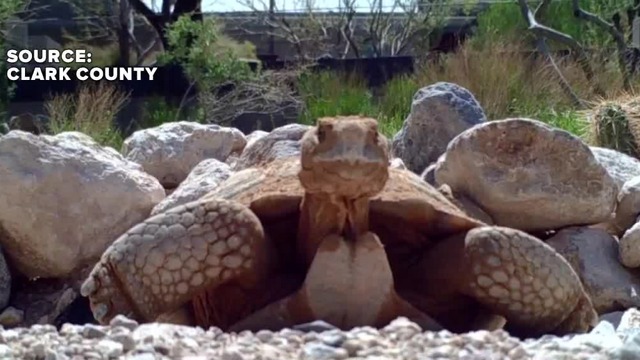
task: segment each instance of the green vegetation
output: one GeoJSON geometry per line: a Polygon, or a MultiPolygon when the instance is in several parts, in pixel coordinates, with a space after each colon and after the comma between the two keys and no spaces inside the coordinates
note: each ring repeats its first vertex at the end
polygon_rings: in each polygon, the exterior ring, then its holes
{"type": "Polygon", "coordinates": [[[239,61],[239,54],[247,49],[240,46],[229,46],[229,38],[223,38],[228,46],[221,46],[219,34],[220,28],[213,18],[208,18],[201,22],[192,21],[188,15],[183,15],[176,21],[170,24],[166,31],[169,45],[172,50],[163,54],[160,58],[162,63],[169,63],[174,62],[182,65],[189,79],[194,82],[199,90],[206,91],[226,81],[239,81],[247,79],[251,76],[251,70],[246,63],[239,61]]]}
{"type": "Polygon", "coordinates": [[[49,119],[49,127],[51,132],[55,134],[67,131],[76,131],[84,133],[103,145],[110,146],[118,150],[122,147],[123,140],[122,135],[115,125],[115,117],[129,99],[129,95],[111,84],[105,82],[96,84],[87,83],[82,85],[75,94],[66,94],[51,96],[44,105],[49,119]]]}
{"type": "MultiPolygon", "coordinates": [[[[590,60],[596,76],[588,82],[582,69],[573,58],[556,58],[560,71],[580,98],[595,105],[592,110],[578,109],[558,80],[558,75],[545,58],[526,51],[533,49],[532,39],[516,4],[502,1],[480,15],[477,34],[455,53],[442,56],[438,60],[419,64],[414,74],[393,79],[380,89],[369,89],[364,80],[352,75],[296,69],[293,81],[275,81],[270,85],[294,90],[273,91],[266,87],[265,73],[259,69],[254,73],[242,59],[255,58],[255,48],[250,44],[236,42],[221,33],[220,23],[210,17],[201,22],[193,22],[186,14],[169,26],[166,33],[170,50],[159,57],[162,63],[179,63],[200,94],[206,93],[206,104],[202,97],[170,105],[162,99],[151,99],[145,108],[143,119],[134,124],[136,129],[157,126],[166,122],[187,119],[201,121],[212,118],[222,116],[223,111],[217,111],[215,106],[241,111],[240,106],[247,106],[248,111],[255,111],[255,96],[276,105],[292,93],[304,104],[299,122],[311,124],[321,116],[354,115],[359,114],[377,118],[384,133],[391,138],[399,129],[410,112],[412,98],[419,88],[441,81],[459,84],[473,93],[491,120],[518,117],[537,119],[575,134],[596,145],[611,147],[627,153],[635,152],[635,109],[633,97],[622,91],[622,76],[615,59],[593,56],[590,60]],[[221,84],[235,83],[243,92],[224,98],[217,93],[221,84]],[[595,84],[605,93],[594,93],[595,84]],[[243,100],[229,105],[228,99],[243,100]]],[[[85,132],[104,144],[119,148],[122,139],[113,126],[114,113],[127,101],[127,95],[106,86],[80,89],[77,95],[52,98],[47,105],[54,132],[72,130],[85,132]]],[[[553,1],[540,21],[573,37],[587,48],[604,48],[613,46],[610,35],[572,15],[569,1],[553,1]]],[[[609,19],[614,12],[624,8],[634,0],[581,1],[585,9],[609,19]]],[[[622,11],[622,24],[626,24],[626,13],[622,11]]],[[[548,41],[552,48],[559,48],[558,44],[548,41]]],[[[632,85],[639,85],[636,78],[632,85]]]]}
{"type": "Polygon", "coordinates": [[[640,154],[638,145],[640,138],[640,98],[632,96],[622,96],[616,99],[603,101],[595,105],[593,109],[588,116],[590,116],[592,125],[588,134],[590,142],[594,145],[613,149],[637,158],[640,154]]]}
{"type": "MultiPolygon", "coordinates": [[[[521,42],[530,42],[533,38],[527,30],[526,23],[521,14],[517,1],[511,2],[498,2],[490,7],[478,17],[478,31],[471,41],[478,45],[484,45],[491,43],[509,41],[517,39],[521,42]]],[[[586,48],[605,47],[614,46],[611,35],[584,21],[576,18],[573,14],[571,1],[556,1],[551,1],[544,15],[536,20],[543,24],[571,36],[586,48]]],[[[609,21],[615,13],[632,5],[635,0],[581,0],[580,4],[584,10],[598,15],[609,21]]],[[[626,12],[622,11],[621,24],[627,24],[626,12]]]]}
{"type": "Polygon", "coordinates": [[[352,76],[340,76],[330,72],[322,72],[314,74],[306,74],[300,79],[299,89],[305,101],[305,110],[302,115],[301,123],[313,124],[317,118],[325,116],[348,115],[364,115],[376,118],[380,121],[381,129],[387,136],[392,136],[402,125],[403,121],[409,113],[411,100],[418,87],[413,78],[409,77],[401,77],[391,80],[385,87],[382,94],[375,96],[362,79],[358,79],[352,76]]]}

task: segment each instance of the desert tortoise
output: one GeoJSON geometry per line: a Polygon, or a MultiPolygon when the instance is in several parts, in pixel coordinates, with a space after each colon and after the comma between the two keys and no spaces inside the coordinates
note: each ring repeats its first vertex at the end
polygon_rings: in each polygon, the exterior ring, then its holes
{"type": "Polygon", "coordinates": [[[567,262],[547,244],[519,230],[489,226],[466,215],[438,191],[407,170],[389,168],[388,142],[380,133],[375,119],[355,117],[322,118],[302,137],[301,157],[276,160],[270,164],[237,172],[213,192],[196,201],[167,210],[131,228],[108,248],[80,289],[89,298],[94,317],[103,324],[120,313],[141,321],[166,321],[233,330],[276,329],[321,319],[343,329],[368,325],[381,327],[398,316],[406,316],[428,329],[471,330],[486,313],[504,316],[509,330],[526,335],[587,331],[598,317],[578,277],[567,262]]]}

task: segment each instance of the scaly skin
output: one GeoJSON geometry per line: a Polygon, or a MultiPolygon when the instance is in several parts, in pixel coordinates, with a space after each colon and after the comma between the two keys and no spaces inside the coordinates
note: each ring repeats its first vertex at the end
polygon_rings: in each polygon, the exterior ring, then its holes
{"type": "Polygon", "coordinates": [[[83,285],[80,293],[89,297],[95,318],[104,324],[117,314],[125,314],[142,321],[152,321],[165,314],[174,313],[186,304],[200,304],[194,322],[202,326],[213,325],[234,330],[284,327],[321,318],[341,328],[370,325],[379,326],[398,316],[408,316],[431,330],[440,326],[428,316],[429,308],[420,302],[406,301],[399,289],[410,289],[422,299],[436,298],[443,293],[469,296],[495,313],[506,318],[508,327],[521,334],[583,332],[593,326],[597,316],[577,276],[566,261],[543,242],[520,231],[490,226],[469,218],[433,188],[408,171],[388,168],[388,147],[386,139],[378,133],[376,120],[358,117],[323,118],[302,138],[302,157],[271,164],[264,168],[252,169],[230,180],[231,184],[201,199],[150,218],[130,230],[110,246],[83,285]],[[295,214],[298,210],[299,222],[296,244],[285,244],[296,249],[299,262],[307,269],[301,286],[287,294],[269,297],[262,295],[275,278],[274,264],[279,263],[275,244],[281,239],[271,239],[264,229],[270,219],[295,214]],[[434,240],[436,246],[415,248],[426,252],[411,254],[419,260],[411,265],[389,263],[387,256],[401,242],[417,245],[434,240]],[[387,217],[404,221],[396,230],[383,235],[371,233],[372,217],[384,221],[387,217]],[[219,305],[225,298],[230,307],[219,305]],[[444,233],[455,236],[443,240],[444,233]]]}
{"type": "Polygon", "coordinates": [[[100,323],[106,323],[117,314],[124,314],[143,321],[153,321],[161,314],[172,311],[192,298],[193,294],[222,284],[231,279],[250,285],[255,284],[266,270],[266,256],[264,236],[261,223],[253,213],[242,205],[224,200],[219,201],[195,202],[177,207],[152,217],[135,226],[114,242],[104,254],[81,288],[81,294],[89,297],[94,316],[100,323]]]}
{"type": "Polygon", "coordinates": [[[578,277],[566,260],[548,245],[524,232],[508,228],[487,226],[474,229],[468,232],[465,239],[465,253],[468,258],[470,279],[463,287],[463,291],[507,319],[509,330],[518,334],[535,335],[553,332],[565,333],[587,331],[597,321],[597,314],[578,277]]]}

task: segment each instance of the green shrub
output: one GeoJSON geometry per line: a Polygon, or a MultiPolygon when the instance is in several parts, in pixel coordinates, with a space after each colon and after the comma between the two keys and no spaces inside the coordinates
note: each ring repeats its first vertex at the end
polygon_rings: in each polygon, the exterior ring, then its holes
{"type": "Polygon", "coordinates": [[[213,18],[207,18],[200,22],[192,20],[189,15],[183,15],[168,26],[166,30],[169,47],[168,51],[160,56],[160,62],[165,63],[174,62],[182,66],[190,80],[194,82],[198,88],[203,91],[213,88],[226,81],[243,80],[251,76],[252,72],[247,64],[238,59],[236,48],[220,46],[219,37],[219,27],[213,18]]]}

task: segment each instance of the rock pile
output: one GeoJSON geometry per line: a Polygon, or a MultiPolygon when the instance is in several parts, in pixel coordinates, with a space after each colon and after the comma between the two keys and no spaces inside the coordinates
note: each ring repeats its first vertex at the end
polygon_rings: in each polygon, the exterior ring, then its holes
{"type": "Polygon", "coordinates": [[[400,319],[381,330],[365,328],[344,332],[335,329],[320,333],[297,330],[235,334],[162,324],[137,324],[120,316],[109,326],[67,324],[57,331],[54,326],[68,321],[74,311],[87,312],[87,304],[78,296],[80,283],[113,240],[143,219],[204,196],[237,171],[300,153],[299,141],[308,126],[294,124],[246,136],[236,129],[186,122],[171,123],[137,132],[126,141],[121,153],[101,146],[84,134],[35,135],[15,129],[0,138],[0,285],[0,324],[11,329],[0,331],[0,358],[103,358],[129,355],[136,359],[200,356],[228,359],[285,359],[289,358],[332,359],[376,357],[381,358],[551,358],[628,359],[628,353],[640,350],[640,296],[640,160],[609,149],[590,147],[575,136],[532,119],[516,118],[489,122],[472,94],[455,84],[439,83],[421,89],[413,99],[411,112],[400,132],[393,138],[391,166],[411,170],[446,194],[466,213],[489,224],[518,228],[542,239],[567,259],[582,281],[601,317],[612,318],[614,312],[627,311],[617,328],[604,320],[590,333],[559,338],[549,337],[520,341],[501,331],[461,334],[421,332],[416,325],[400,319]]]}

